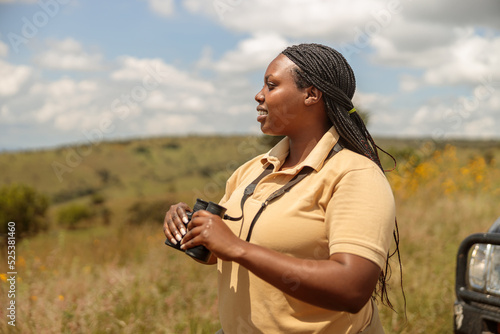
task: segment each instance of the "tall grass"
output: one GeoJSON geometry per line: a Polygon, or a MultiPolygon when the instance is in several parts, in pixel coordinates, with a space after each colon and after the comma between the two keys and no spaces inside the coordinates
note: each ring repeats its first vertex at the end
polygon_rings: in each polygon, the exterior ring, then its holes
{"type": "MultiPolygon", "coordinates": [[[[441,150],[432,151],[428,156],[410,155],[396,171],[388,174],[396,197],[400,236],[400,247],[403,264],[403,281],[406,297],[406,319],[404,313],[402,296],[399,290],[399,270],[394,272],[392,284],[392,294],[397,302],[397,314],[387,308],[380,307],[386,330],[390,333],[450,333],[453,327],[453,312],[456,255],[460,242],[470,233],[485,232],[500,214],[498,206],[500,198],[500,171],[496,159],[487,159],[481,155],[482,151],[462,152],[454,146],[448,145],[441,150]]],[[[393,262],[393,267],[397,268],[397,264],[393,262]]]]}
{"type": "MultiPolygon", "coordinates": [[[[128,207],[140,200],[180,197],[189,203],[197,190],[216,199],[222,190],[219,180],[225,177],[228,160],[234,160],[235,155],[220,159],[205,152],[203,158],[194,154],[196,145],[190,146],[185,156],[175,141],[160,145],[155,142],[145,151],[144,144],[132,142],[112,149],[107,146],[100,147],[112,166],[125,165],[144,166],[146,180],[152,180],[149,172],[154,164],[150,160],[176,162],[179,166],[158,164],[171,169],[173,174],[156,170],[156,177],[164,181],[146,181],[148,185],[140,184],[140,178],[120,167],[123,173],[112,170],[111,174],[120,179],[123,188],[108,180],[108,186],[103,186],[104,179],[94,181],[107,196],[106,203],[113,213],[111,224],[107,226],[95,225],[70,231],[55,225],[49,232],[18,242],[16,250],[17,285],[16,296],[17,316],[16,327],[8,326],[5,317],[8,285],[6,281],[6,251],[2,249],[0,257],[0,333],[214,333],[219,327],[216,288],[217,273],[215,267],[200,265],[180,252],[165,246],[160,222],[126,225],[128,207]],[[220,188],[207,192],[203,186],[211,181],[220,188]],[[169,192],[165,198],[158,189],[151,189],[155,186],[169,192]],[[182,183],[169,182],[176,177],[182,178],[182,183]],[[125,156],[134,158],[133,162],[125,163],[125,156]],[[134,187],[140,187],[140,197],[134,187]]],[[[429,152],[414,148],[399,148],[394,152],[401,157],[397,170],[387,174],[395,193],[401,242],[400,247],[403,266],[403,281],[407,305],[405,318],[397,262],[392,262],[393,272],[389,294],[397,312],[380,305],[380,313],[387,333],[448,333],[452,331],[456,250],[461,240],[471,233],[486,231],[500,213],[497,207],[500,199],[500,174],[497,150],[486,157],[482,151],[473,149],[461,150],[453,145],[429,152]]],[[[232,146],[210,141],[211,147],[222,147],[227,151],[232,146]]],[[[87,171],[97,169],[89,162],[81,177],[88,176],[87,171]]],[[[15,170],[5,173],[11,180],[15,179],[15,170]]],[[[83,183],[76,177],[70,182],[77,185],[83,183]]],[[[55,192],[68,191],[59,184],[55,192]]],[[[17,167],[26,156],[17,157],[17,167]]],[[[91,158],[102,165],[97,154],[91,158]]],[[[39,169],[38,178],[45,180],[39,169]]],[[[48,186],[44,180],[40,188],[48,186]]],[[[245,160],[239,152],[238,159],[245,160]]],[[[23,167],[23,173],[30,173],[23,167]]]]}
{"type": "MultiPolygon", "coordinates": [[[[216,273],[213,267],[203,266],[189,259],[181,252],[169,249],[162,244],[164,240],[160,227],[146,225],[142,227],[97,228],[85,231],[68,231],[60,230],[24,241],[17,249],[17,319],[15,328],[7,326],[2,316],[1,332],[24,333],[214,333],[218,328],[218,319],[216,305],[216,273]]],[[[2,307],[5,305],[7,283],[1,282],[2,307]]]]}

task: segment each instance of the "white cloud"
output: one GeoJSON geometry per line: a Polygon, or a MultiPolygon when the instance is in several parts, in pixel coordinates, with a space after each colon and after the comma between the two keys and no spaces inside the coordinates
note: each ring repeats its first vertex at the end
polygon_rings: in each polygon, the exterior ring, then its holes
{"type": "Polygon", "coordinates": [[[305,38],[312,37],[316,38],[320,36],[336,39],[342,37],[351,36],[351,28],[371,18],[373,11],[384,7],[385,2],[381,0],[375,0],[368,2],[361,0],[341,0],[335,1],[313,0],[295,0],[291,6],[290,1],[284,0],[269,1],[265,0],[247,1],[223,1],[185,0],[183,4],[185,8],[194,13],[206,15],[210,17],[231,30],[253,33],[261,33],[271,31],[279,35],[296,38],[305,38]]]}
{"type": "MultiPolygon", "coordinates": [[[[99,130],[103,122],[110,121],[114,130],[106,135],[114,137],[122,134],[146,136],[156,134],[179,134],[187,131],[195,133],[214,132],[214,126],[208,122],[201,120],[215,114],[223,114],[231,100],[222,98],[227,91],[217,91],[213,83],[178,69],[158,59],[139,59],[131,57],[119,58],[119,67],[107,78],[97,80],[85,79],[79,80],[69,77],[65,77],[51,81],[44,80],[38,76],[32,77],[35,81],[29,88],[23,100],[3,99],[0,112],[3,124],[23,124],[45,129],[59,135],[73,133],[77,139],[84,139],[86,133],[93,133],[99,130]],[[144,92],[144,98],[134,98],[134,94],[140,91],[144,92]]],[[[79,45],[67,43],[66,50],[77,50],[79,45]]],[[[0,68],[17,68],[0,60],[0,68]]]]}
{"type": "Polygon", "coordinates": [[[353,102],[355,106],[360,106],[361,109],[374,110],[382,109],[387,107],[392,102],[393,98],[390,96],[386,96],[381,94],[373,93],[365,93],[359,91],[354,94],[353,102]]]}
{"type": "Polygon", "coordinates": [[[433,136],[437,139],[447,139],[455,137],[480,138],[489,137],[497,137],[500,124],[500,115],[497,110],[500,104],[500,91],[492,87],[488,87],[480,85],[471,90],[470,96],[458,96],[452,99],[435,99],[422,105],[409,117],[407,117],[407,125],[402,128],[400,135],[420,136],[424,135],[433,136]]]}
{"type": "Polygon", "coordinates": [[[354,94],[353,103],[357,110],[367,113],[368,117],[368,129],[375,128],[387,128],[387,126],[391,126],[399,121],[401,116],[397,113],[395,113],[390,109],[395,97],[374,93],[357,92],[354,94]]]}
{"type": "Polygon", "coordinates": [[[176,135],[182,134],[193,130],[193,125],[199,125],[199,119],[193,115],[185,114],[167,115],[158,113],[154,115],[147,118],[144,123],[141,127],[143,127],[143,131],[149,134],[153,134],[155,135],[167,133],[171,134],[176,135]]]}
{"type": "Polygon", "coordinates": [[[404,92],[411,92],[417,90],[421,85],[421,79],[414,76],[408,75],[402,75],[399,82],[400,86],[400,89],[404,92]]]}
{"type": "Polygon", "coordinates": [[[401,90],[406,91],[411,91],[424,86],[450,86],[463,84],[470,85],[475,85],[491,76],[493,81],[500,80],[500,36],[492,37],[472,34],[464,38],[457,39],[452,44],[441,47],[430,48],[419,52],[397,52],[393,44],[387,39],[377,38],[375,44],[379,52],[378,58],[383,64],[391,62],[422,69],[423,74],[419,77],[406,75],[401,78],[401,90]]]}
{"type": "Polygon", "coordinates": [[[111,73],[111,79],[118,81],[134,81],[140,83],[146,88],[150,87],[155,90],[158,85],[166,87],[173,87],[177,89],[181,88],[204,93],[212,93],[214,89],[212,82],[198,78],[191,74],[180,70],[169,64],[167,64],[160,59],[140,59],[128,56],[120,58],[120,68],[111,73]]]}
{"type": "MultiPolygon", "coordinates": [[[[223,73],[242,73],[257,70],[264,71],[268,65],[288,44],[286,40],[277,34],[270,34],[258,33],[253,36],[238,43],[236,50],[228,51],[221,59],[214,63],[206,66],[223,73]]],[[[205,65],[207,62],[205,59],[205,65]]]]}
{"type": "Polygon", "coordinates": [[[370,44],[375,50],[374,61],[380,64],[392,66],[401,66],[423,68],[437,65],[449,60],[450,55],[449,46],[453,43],[461,36],[462,32],[449,29],[439,24],[431,24],[423,25],[420,23],[407,23],[401,18],[397,18],[393,25],[388,27],[380,33],[372,35],[370,40],[370,44]]]}
{"type": "Polygon", "coordinates": [[[168,17],[173,15],[175,11],[175,5],[174,0],[148,0],[148,3],[151,10],[156,13],[160,15],[168,17]]]}
{"type": "Polygon", "coordinates": [[[143,102],[144,107],[150,109],[169,111],[179,110],[179,102],[166,95],[163,91],[155,90],[150,93],[148,98],[143,102]]]}
{"type": "Polygon", "coordinates": [[[462,137],[483,138],[490,138],[498,135],[498,130],[500,127],[500,122],[496,119],[492,117],[488,116],[483,116],[479,115],[480,118],[471,120],[464,125],[464,131],[458,136],[462,137]]]}
{"type": "Polygon", "coordinates": [[[30,3],[32,4],[37,2],[39,0],[0,0],[0,3],[30,3]]]}
{"type": "Polygon", "coordinates": [[[449,58],[434,68],[428,68],[424,76],[425,83],[433,85],[452,85],[464,83],[474,84],[480,81],[482,77],[491,75],[495,78],[500,78],[500,36],[495,38],[482,37],[477,35],[474,35],[469,38],[458,41],[449,48],[449,58]]]}
{"type": "Polygon", "coordinates": [[[103,56],[98,53],[89,53],[85,51],[81,43],[71,38],[67,38],[60,41],[51,40],[47,42],[48,49],[36,57],[35,60],[39,65],[50,69],[88,71],[98,70],[103,68],[103,56]]]}
{"type": "Polygon", "coordinates": [[[439,1],[427,0],[418,1],[404,0],[405,6],[405,15],[408,20],[415,20],[423,23],[430,22],[441,22],[450,26],[455,26],[459,25],[466,26],[473,25],[485,27],[500,28],[500,23],[498,19],[498,13],[500,13],[500,3],[495,0],[481,0],[480,2],[468,1],[442,0],[439,1]]]}
{"type": "Polygon", "coordinates": [[[37,83],[31,88],[30,93],[34,96],[40,96],[44,98],[44,102],[40,108],[34,109],[34,118],[40,122],[53,122],[59,130],[70,131],[83,124],[88,123],[94,113],[88,111],[95,107],[92,103],[96,97],[99,89],[97,83],[86,80],[78,82],[68,78],[49,83],[37,83]],[[78,113],[80,115],[80,119],[75,118],[78,113]],[[76,121],[69,121],[72,119],[76,121]]]}
{"type": "MultiPolygon", "coordinates": [[[[291,5],[289,1],[282,0],[270,1],[262,0],[250,1],[221,1],[216,4],[210,1],[198,0],[184,0],[183,5],[191,12],[205,15],[229,29],[251,34],[252,38],[239,44],[237,49],[229,52],[216,64],[216,69],[222,71],[240,71],[265,66],[259,63],[258,52],[251,53],[250,48],[245,48],[245,43],[257,50],[260,42],[269,31],[274,32],[268,36],[269,40],[275,39],[283,42],[316,39],[320,38],[333,45],[340,44],[340,48],[350,46],[342,51],[369,54],[374,48],[373,61],[377,64],[425,69],[423,77],[413,78],[405,77],[401,84],[403,90],[410,91],[423,84],[440,85],[452,85],[472,82],[493,67],[499,69],[497,41],[498,37],[500,4],[497,0],[482,0],[480,4],[472,2],[447,0],[440,1],[428,0],[419,1],[403,0],[382,1],[378,0],[368,2],[359,0],[349,1],[297,0],[291,5]],[[481,32],[475,31],[474,27],[481,27],[481,32]]],[[[206,65],[207,59],[200,61],[206,65]]]]}
{"type": "Polygon", "coordinates": [[[13,121],[14,119],[14,117],[10,111],[9,107],[5,105],[3,105],[0,109],[0,119],[1,119],[3,123],[9,123],[13,121]]]}
{"type": "Polygon", "coordinates": [[[4,43],[4,42],[0,40],[0,57],[7,57],[8,53],[9,53],[9,49],[8,45],[4,43]]]}
{"type": "Polygon", "coordinates": [[[368,38],[379,34],[392,37],[397,40],[398,49],[404,49],[405,44],[410,49],[447,44],[452,36],[451,28],[472,25],[490,28],[500,28],[498,17],[500,10],[500,3],[496,0],[482,0],[480,4],[473,2],[446,0],[441,1],[427,0],[418,1],[406,0],[373,0],[368,2],[361,0],[340,0],[336,1],[314,0],[298,0],[291,2],[286,0],[224,1],[184,0],[183,5],[189,11],[209,17],[229,29],[252,34],[272,31],[274,33],[292,39],[322,38],[335,43],[355,43],[360,34],[366,34],[368,38]]]}
{"type": "Polygon", "coordinates": [[[0,77],[2,78],[0,81],[0,96],[8,96],[17,94],[21,88],[28,80],[33,72],[31,67],[26,66],[22,65],[16,66],[17,65],[12,65],[0,59],[0,77]]]}

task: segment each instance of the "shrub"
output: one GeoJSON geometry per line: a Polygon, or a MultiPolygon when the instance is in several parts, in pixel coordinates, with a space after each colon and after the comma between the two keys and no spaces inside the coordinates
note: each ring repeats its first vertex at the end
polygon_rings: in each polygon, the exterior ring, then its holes
{"type": "Polygon", "coordinates": [[[48,222],[45,217],[46,212],[49,206],[49,200],[47,196],[38,192],[33,188],[26,185],[18,184],[13,185],[0,187],[0,215],[1,233],[7,233],[7,223],[11,221],[16,222],[16,237],[20,238],[36,234],[42,231],[47,230],[48,226],[48,222]]]}
{"type": "Polygon", "coordinates": [[[95,193],[91,195],[91,201],[92,205],[97,206],[99,206],[104,205],[104,204],[106,200],[105,196],[100,193],[95,193]]]}
{"type": "Polygon", "coordinates": [[[60,209],[58,213],[58,220],[59,224],[67,227],[71,229],[75,229],[81,221],[91,218],[93,214],[89,207],[85,205],[81,204],[70,204],[60,209]]]}
{"type": "Polygon", "coordinates": [[[159,224],[162,223],[166,212],[169,208],[172,203],[168,201],[162,200],[156,200],[158,201],[146,202],[142,201],[136,202],[128,208],[128,216],[127,223],[134,225],[140,225],[147,222],[159,224]]]}
{"type": "Polygon", "coordinates": [[[170,142],[163,144],[162,147],[163,149],[172,150],[177,150],[182,147],[181,146],[178,142],[174,141],[170,141],[170,142]]]}
{"type": "Polygon", "coordinates": [[[149,148],[146,146],[140,145],[134,148],[134,152],[140,154],[149,155],[151,153],[149,148]]]}
{"type": "Polygon", "coordinates": [[[68,189],[66,189],[62,190],[53,195],[52,199],[54,203],[60,203],[72,200],[78,198],[86,196],[95,194],[98,190],[97,188],[89,186],[84,186],[80,188],[68,189]]]}

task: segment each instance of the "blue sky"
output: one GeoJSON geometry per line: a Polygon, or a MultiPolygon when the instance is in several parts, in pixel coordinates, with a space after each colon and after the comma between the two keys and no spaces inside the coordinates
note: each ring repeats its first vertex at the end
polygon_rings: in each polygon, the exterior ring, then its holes
{"type": "Polygon", "coordinates": [[[136,0],[119,1],[47,0],[0,0],[0,150],[30,149],[125,138],[195,134],[259,134],[254,94],[260,89],[267,64],[288,45],[304,42],[324,43],[344,53],[356,73],[357,87],[354,102],[357,107],[370,113],[369,129],[375,136],[451,138],[500,138],[500,3],[495,0],[472,1],[352,0],[245,1],[241,0],[136,0]]]}

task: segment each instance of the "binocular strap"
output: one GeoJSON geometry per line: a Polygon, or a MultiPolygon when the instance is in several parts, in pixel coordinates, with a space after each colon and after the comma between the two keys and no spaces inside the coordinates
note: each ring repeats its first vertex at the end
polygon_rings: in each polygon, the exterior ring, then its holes
{"type": "MultiPolygon", "coordinates": [[[[289,182],[282,187],[271,194],[262,204],[252,221],[246,239],[247,243],[250,240],[253,228],[256,222],[262,213],[269,203],[281,196],[297,183],[304,179],[307,175],[313,171],[313,168],[309,166],[306,166],[300,170],[298,174],[293,177],[289,182]]],[[[242,219],[243,215],[243,210],[244,204],[248,197],[252,195],[259,181],[267,175],[271,173],[274,167],[272,164],[269,164],[265,170],[250,184],[245,188],[244,194],[241,201],[241,207],[242,215],[237,218],[230,217],[226,215],[223,219],[227,219],[235,221],[242,219]]],[[[325,160],[325,162],[343,149],[343,146],[337,142],[330,152],[325,160]]]]}

